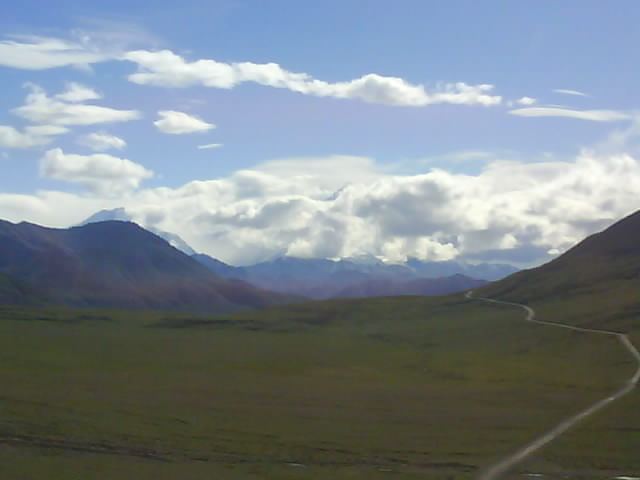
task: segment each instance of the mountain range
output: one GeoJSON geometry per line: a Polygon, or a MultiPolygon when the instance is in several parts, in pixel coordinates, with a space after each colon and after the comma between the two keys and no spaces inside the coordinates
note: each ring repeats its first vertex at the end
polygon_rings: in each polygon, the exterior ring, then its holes
{"type": "Polygon", "coordinates": [[[345,297],[403,295],[433,295],[449,293],[483,285],[486,281],[476,280],[460,274],[438,279],[421,279],[415,269],[405,265],[389,265],[372,258],[334,261],[322,259],[302,259],[286,257],[248,267],[233,267],[211,257],[199,254],[188,255],[157,235],[132,222],[117,220],[85,222],[81,225],[65,229],[48,228],[24,222],[16,224],[0,220],[0,303],[18,303],[25,304],[54,303],[79,306],[192,311],[197,312],[222,312],[261,307],[300,300],[303,296],[316,299],[345,297]]]}
{"type": "Polygon", "coordinates": [[[52,229],[24,222],[16,224],[0,220],[0,290],[4,299],[30,303],[38,297],[53,303],[85,306],[218,312],[260,307],[291,301],[291,297],[268,292],[238,280],[221,278],[187,255],[170,245],[163,239],[131,222],[107,221],[66,229],[52,229]]]}
{"type": "MultiPolygon", "coordinates": [[[[350,297],[359,292],[366,296],[413,294],[436,295],[475,287],[480,284],[476,279],[491,281],[503,278],[518,270],[511,265],[482,263],[475,264],[453,261],[434,262],[410,258],[405,263],[395,264],[386,263],[373,256],[367,255],[336,260],[282,256],[256,264],[241,267],[229,265],[216,258],[196,252],[177,234],[149,227],[148,229],[202,264],[221,277],[246,281],[258,287],[287,294],[300,295],[315,299],[350,297]],[[441,279],[436,282],[417,281],[421,279],[441,279]]],[[[108,220],[126,220],[131,221],[135,218],[122,207],[110,210],[103,210],[86,219],[81,225],[108,220]]]]}
{"type": "Polygon", "coordinates": [[[512,273],[516,269],[510,266],[482,265],[465,265],[454,262],[423,262],[414,259],[404,264],[387,264],[373,257],[337,260],[321,259],[307,259],[292,257],[279,257],[273,260],[244,267],[235,267],[203,254],[197,254],[192,257],[222,277],[240,279],[260,287],[283,293],[303,296],[315,299],[343,298],[361,296],[418,295],[440,295],[477,287],[488,282],[479,276],[485,274],[490,277],[512,273]],[[461,274],[470,271],[477,277],[461,274]]]}

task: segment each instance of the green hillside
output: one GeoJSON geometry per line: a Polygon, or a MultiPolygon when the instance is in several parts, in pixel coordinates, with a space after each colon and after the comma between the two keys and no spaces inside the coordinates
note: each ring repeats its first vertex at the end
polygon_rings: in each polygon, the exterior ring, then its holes
{"type": "MultiPolygon", "coordinates": [[[[70,478],[203,479],[301,479],[472,478],[482,468],[581,407],[607,394],[627,376],[634,366],[615,340],[529,324],[521,321],[521,309],[490,305],[456,296],[436,298],[407,297],[310,303],[226,316],[189,316],[163,313],[14,308],[0,310],[0,376],[4,381],[0,404],[0,478],[66,480],[70,478]]],[[[640,412],[630,403],[613,407],[607,413],[624,419],[626,428],[604,438],[610,427],[596,424],[576,432],[577,438],[539,459],[546,467],[573,471],[577,469],[640,469],[640,438],[640,412]],[[603,450],[602,437],[609,442],[603,450]]]]}

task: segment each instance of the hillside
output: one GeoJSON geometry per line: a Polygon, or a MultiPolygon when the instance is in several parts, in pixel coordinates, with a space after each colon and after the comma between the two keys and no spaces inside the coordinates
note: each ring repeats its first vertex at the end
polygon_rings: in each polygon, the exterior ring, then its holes
{"type": "Polygon", "coordinates": [[[261,307],[284,301],[286,298],[257,289],[243,282],[219,278],[207,269],[157,236],[130,222],[108,221],[65,229],[53,229],[27,223],[14,224],[0,220],[0,271],[40,289],[55,302],[79,306],[105,306],[123,308],[204,311],[212,312],[261,307]]]}
{"type": "Polygon", "coordinates": [[[437,278],[422,278],[399,282],[383,278],[373,279],[352,285],[342,290],[335,295],[336,298],[365,297],[392,296],[411,295],[429,296],[444,295],[482,286],[488,282],[482,280],[478,280],[458,274],[447,277],[437,278]]]}
{"type": "Polygon", "coordinates": [[[46,302],[46,297],[42,292],[26,282],[8,275],[4,273],[0,273],[0,304],[36,305],[42,304],[46,302]]]}
{"type": "Polygon", "coordinates": [[[537,268],[521,271],[478,290],[480,295],[534,305],[544,313],[553,314],[557,320],[622,329],[626,331],[640,330],[640,300],[637,295],[640,288],[640,212],[636,212],[612,225],[603,231],[589,236],[559,257],[548,263],[537,268]]]}

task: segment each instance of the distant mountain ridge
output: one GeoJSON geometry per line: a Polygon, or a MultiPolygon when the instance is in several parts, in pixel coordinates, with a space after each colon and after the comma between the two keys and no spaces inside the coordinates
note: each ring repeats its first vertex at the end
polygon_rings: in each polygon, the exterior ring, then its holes
{"type": "Polygon", "coordinates": [[[219,275],[228,278],[241,279],[259,287],[271,289],[281,293],[300,295],[315,299],[322,299],[363,296],[402,295],[406,294],[425,295],[444,294],[476,287],[486,283],[485,279],[476,279],[460,272],[491,273],[490,277],[503,276],[516,270],[512,266],[483,264],[477,266],[460,264],[456,262],[423,262],[414,259],[404,264],[387,264],[375,258],[361,259],[345,259],[334,261],[326,259],[307,259],[291,257],[280,257],[270,261],[243,267],[233,267],[202,253],[192,257],[219,275]]]}
{"type": "MultiPolygon", "coordinates": [[[[197,253],[177,234],[141,225],[162,238],[206,267],[220,277],[247,282],[259,288],[275,291],[284,294],[300,295],[315,299],[325,299],[353,296],[356,291],[373,296],[410,294],[415,291],[424,294],[450,293],[455,290],[454,285],[459,285],[461,290],[467,285],[475,287],[481,285],[474,279],[491,281],[502,278],[516,271],[515,267],[505,264],[472,264],[454,261],[434,262],[409,258],[406,262],[398,264],[388,264],[371,255],[365,255],[337,260],[315,258],[300,258],[285,256],[243,267],[232,266],[206,254],[197,253]],[[417,282],[422,279],[442,279],[435,282],[417,282]],[[464,276],[468,281],[453,280],[454,276],[464,276]],[[442,287],[436,287],[436,283],[441,283],[442,287]]],[[[98,211],[79,225],[84,225],[112,220],[133,221],[135,217],[124,208],[98,211]]]]}
{"type": "Polygon", "coordinates": [[[85,306],[219,312],[262,307],[287,301],[287,297],[261,290],[241,281],[220,278],[190,257],[170,245],[163,239],[131,222],[107,221],[66,229],[52,229],[24,222],[19,225],[0,220],[0,273],[40,290],[55,303],[85,306]]]}

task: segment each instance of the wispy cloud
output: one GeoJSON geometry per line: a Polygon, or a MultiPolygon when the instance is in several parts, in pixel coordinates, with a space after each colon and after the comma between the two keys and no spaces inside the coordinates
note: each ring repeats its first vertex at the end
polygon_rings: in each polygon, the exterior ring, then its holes
{"type": "Polygon", "coordinates": [[[577,96],[581,96],[585,97],[590,96],[587,94],[576,90],[566,89],[554,89],[553,92],[563,94],[577,96]]]}
{"type": "Polygon", "coordinates": [[[209,144],[199,145],[198,144],[197,149],[203,150],[208,149],[214,149],[222,147],[224,145],[221,143],[211,143],[213,144],[209,144]]]}
{"type": "Polygon", "coordinates": [[[463,151],[454,153],[448,156],[454,160],[466,161],[471,160],[480,160],[493,158],[495,157],[495,153],[483,151],[477,151],[469,150],[467,151],[463,151]]]}
{"type": "Polygon", "coordinates": [[[126,145],[126,141],[116,136],[101,132],[95,132],[79,138],[78,140],[78,144],[85,146],[95,151],[105,151],[111,149],[123,149],[126,145]]]}
{"type": "Polygon", "coordinates": [[[35,36],[17,35],[8,40],[0,41],[0,66],[31,70],[40,70],[70,66],[85,66],[106,60],[110,57],[102,52],[94,50],[87,45],[80,42],[54,38],[35,36]]]}
{"type": "Polygon", "coordinates": [[[81,91],[77,87],[72,87],[61,95],[51,97],[39,86],[32,84],[26,84],[32,91],[27,97],[24,105],[12,110],[13,113],[34,123],[60,126],[75,125],[87,125],[128,121],[140,118],[140,112],[133,110],[119,110],[107,107],[79,103],[83,99],[94,98],[90,94],[97,94],[84,86],[81,91]]]}
{"type": "Polygon", "coordinates": [[[510,114],[523,117],[561,117],[600,122],[609,122],[627,120],[631,119],[630,115],[624,112],[613,110],[575,110],[566,108],[548,107],[532,107],[528,108],[522,108],[509,111],[510,114]]]}
{"type": "Polygon", "coordinates": [[[68,128],[52,125],[45,125],[27,126],[23,132],[11,126],[0,125],[0,147],[19,149],[26,149],[50,143],[53,136],[60,135],[68,132],[68,128]]]}
{"type": "Polygon", "coordinates": [[[166,87],[184,87],[200,85],[208,87],[229,89],[243,82],[251,82],[270,87],[287,89],[303,94],[324,97],[355,99],[370,103],[400,106],[422,106],[441,103],[490,106],[500,104],[503,99],[499,96],[489,94],[495,87],[489,84],[469,85],[463,82],[441,84],[432,91],[427,91],[423,85],[410,83],[402,78],[385,76],[371,73],[350,81],[331,83],[316,79],[306,73],[289,72],[276,63],[257,64],[249,62],[233,63],[225,63],[210,59],[202,59],[190,62],[168,50],[154,51],[139,50],[128,52],[123,58],[138,65],[138,72],[127,77],[133,83],[166,87]]]}

